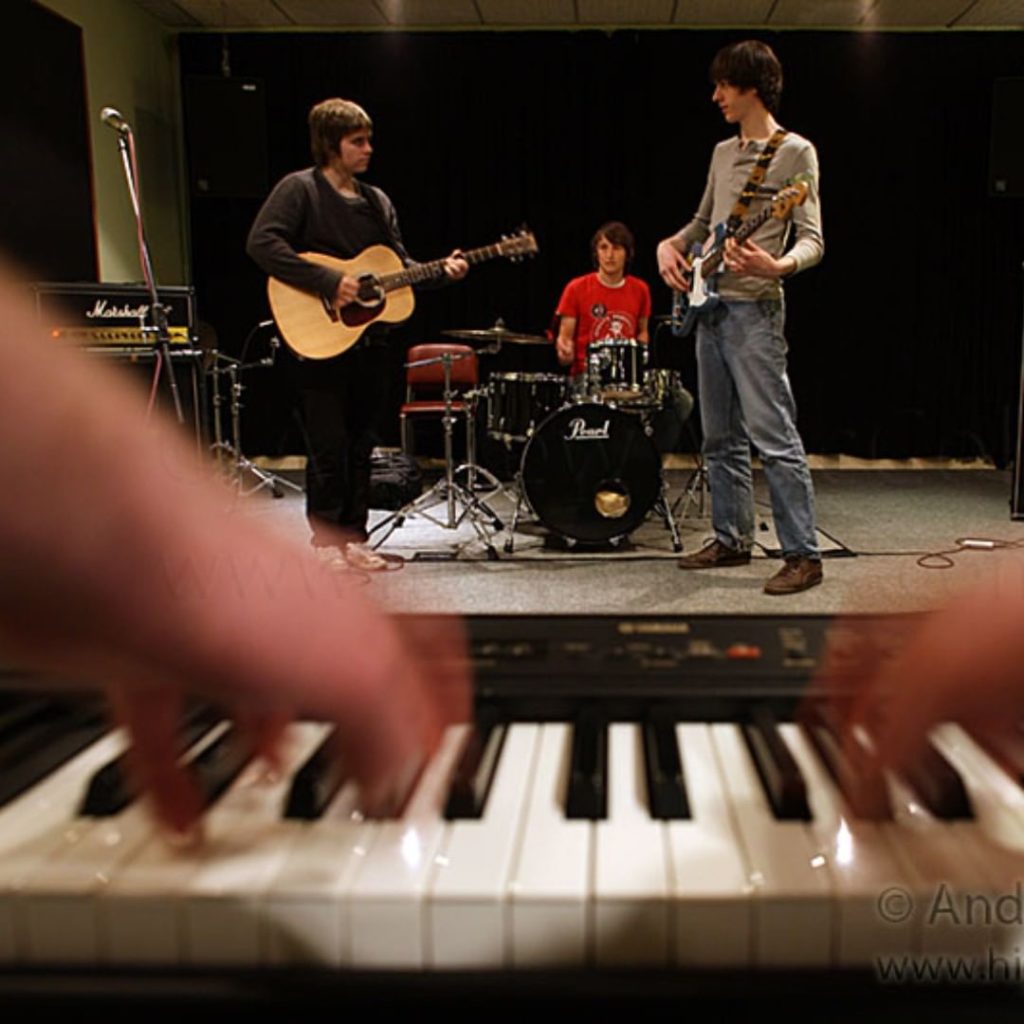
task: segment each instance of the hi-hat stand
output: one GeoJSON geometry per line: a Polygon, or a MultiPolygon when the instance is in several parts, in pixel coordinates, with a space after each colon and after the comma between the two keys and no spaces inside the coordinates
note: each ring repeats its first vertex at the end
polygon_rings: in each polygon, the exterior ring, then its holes
{"type": "Polygon", "coordinates": [[[707,514],[706,510],[710,505],[710,491],[708,471],[702,455],[698,454],[696,467],[691,474],[682,492],[677,498],[672,507],[673,514],[678,514],[680,519],[685,519],[691,506],[695,508],[697,518],[704,518],[707,514]],[[678,511],[681,505],[681,512],[678,511]]]}
{"type": "Polygon", "coordinates": [[[687,426],[696,455],[696,465],[694,469],[672,507],[673,514],[681,507],[682,511],[678,513],[680,519],[685,519],[691,506],[695,507],[697,518],[703,518],[709,513],[710,503],[710,486],[708,469],[692,424],[692,419],[688,419],[687,426]]]}
{"type": "Polygon", "coordinates": [[[442,416],[445,459],[445,473],[431,488],[372,527],[369,532],[370,536],[384,528],[387,532],[372,545],[376,550],[410,517],[419,515],[444,529],[455,530],[468,520],[485,548],[489,560],[497,560],[499,556],[483,524],[487,523],[495,533],[505,526],[486,500],[503,491],[502,483],[484,467],[476,464],[473,431],[475,405],[478,395],[476,390],[466,392],[461,399],[468,404],[469,413],[467,431],[467,462],[455,467],[453,439],[455,421],[454,408],[455,396],[451,383],[451,365],[455,361],[468,357],[474,353],[456,354],[445,352],[439,356],[407,363],[406,369],[442,363],[444,376],[444,412],[442,416]],[[477,496],[478,482],[481,478],[490,489],[482,498],[477,496]],[[430,510],[445,505],[446,514],[444,520],[431,514],[430,510]]]}
{"type": "MultiPolygon", "coordinates": [[[[244,497],[269,487],[274,498],[283,498],[285,486],[301,494],[305,489],[286,478],[260,468],[244,455],[241,448],[241,398],[244,388],[240,378],[242,371],[257,367],[269,367],[274,364],[280,340],[273,336],[269,339],[270,355],[259,360],[247,363],[243,361],[248,342],[243,347],[241,360],[214,351],[214,362],[208,371],[213,379],[212,398],[214,425],[214,443],[211,447],[211,452],[223,467],[226,455],[232,483],[244,497]],[[229,406],[231,429],[231,441],[224,440],[221,419],[221,407],[223,403],[219,381],[221,376],[227,376],[229,384],[229,406]],[[246,474],[256,478],[256,483],[246,488],[245,481],[246,474]]],[[[271,325],[273,321],[263,321],[250,333],[249,338],[259,329],[271,325]]]]}

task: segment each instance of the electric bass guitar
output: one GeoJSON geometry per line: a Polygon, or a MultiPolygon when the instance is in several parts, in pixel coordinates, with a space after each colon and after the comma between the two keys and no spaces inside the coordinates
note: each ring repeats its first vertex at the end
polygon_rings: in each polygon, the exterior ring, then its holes
{"type": "MultiPolygon", "coordinates": [[[[315,252],[299,253],[304,259],[359,279],[359,288],[356,300],[340,308],[324,297],[295,287],[272,277],[268,280],[268,297],[273,316],[282,338],[295,353],[306,358],[325,359],[341,354],[353,346],[370,325],[378,322],[399,323],[411,317],[415,303],[412,285],[444,277],[444,259],[405,267],[397,253],[386,245],[372,245],[351,260],[345,260],[315,252]]],[[[538,252],[537,242],[529,230],[524,228],[495,244],[463,252],[462,257],[471,265],[501,256],[515,261],[538,252]]]]}
{"type": "MultiPolygon", "coordinates": [[[[671,319],[671,333],[677,337],[685,337],[691,333],[699,317],[710,312],[718,305],[720,299],[713,287],[725,252],[726,239],[730,236],[726,223],[719,223],[698,253],[690,257],[688,270],[683,274],[690,286],[689,292],[674,292],[671,319]]],[[[790,216],[794,208],[805,202],[808,192],[808,183],[798,180],[776,193],[758,213],[744,220],[731,235],[738,244],[746,240],[759,227],[769,219],[784,219],[790,216]]]]}

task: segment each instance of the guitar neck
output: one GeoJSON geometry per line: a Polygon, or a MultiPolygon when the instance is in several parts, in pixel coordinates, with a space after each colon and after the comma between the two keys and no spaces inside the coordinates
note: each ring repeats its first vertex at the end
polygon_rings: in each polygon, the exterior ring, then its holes
{"type": "MultiPolygon", "coordinates": [[[[746,240],[753,232],[772,216],[771,208],[767,207],[752,217],[743,221],[738,229],[730,236],[739,244],[746,240]]],[[[725,239],[720,243],[716,244],[704,258],[701,264],[701,274],[706,277],[716,272],[724,256],[725,244],[725,239]]]]}
{"type": "MultiPolygon", "coordinates": [[[[437,280],[444,276],[444,258],[424,263],[420,263],[395,273],[382,275],[377,279],[383,291],[389,291],[430,280],[437,280]]],[[[462,252],[462,256],[470,265],[474,265],[504,255],[501,242],[462,252]]]]}

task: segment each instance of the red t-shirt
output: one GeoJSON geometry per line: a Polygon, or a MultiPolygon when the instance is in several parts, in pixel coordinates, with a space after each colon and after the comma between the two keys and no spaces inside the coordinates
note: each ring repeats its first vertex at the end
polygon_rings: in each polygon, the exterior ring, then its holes
{"type": "Polygon", "coordinates": [[[636,339],[639,331],[639,321],[651,315],[651,296],[647,284],[639,278],[627,275],[619,287],[608,287],[601,282],[598,274],[594,272],[571,280],[566,287],[558,304],[557,315],[576,319],[574,360],[570,372],[574,376],[586,369],[587,348],[591,342],[607,339],[636,339]]]}

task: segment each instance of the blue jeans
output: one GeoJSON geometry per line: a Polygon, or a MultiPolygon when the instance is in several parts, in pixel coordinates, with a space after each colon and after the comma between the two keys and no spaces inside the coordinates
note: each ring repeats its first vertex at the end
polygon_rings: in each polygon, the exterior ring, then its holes
{"type": "Polygon", "coordinates": [[[783,332],[784,306],[780,300],[725,301],[698,324],[697,349],[704,456],[708,467],[712,506],[712,523],[717,540],[735,549],[750,550],[754,537],[754,511],[751,446],[760,454],[769,489],[775,527],[784,556],[821,557],[816,538],[813,488],[804,448],[796,427],[796,408],[786,369],[786,344],[783,332]]]}

